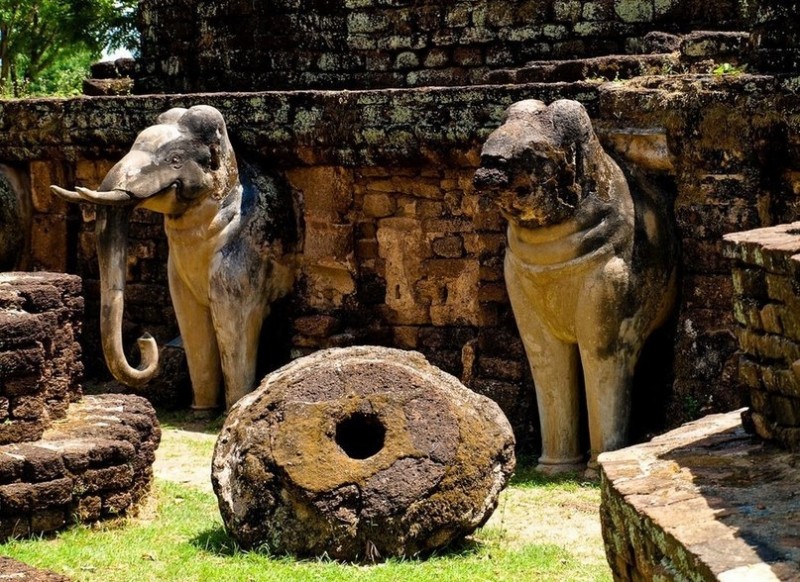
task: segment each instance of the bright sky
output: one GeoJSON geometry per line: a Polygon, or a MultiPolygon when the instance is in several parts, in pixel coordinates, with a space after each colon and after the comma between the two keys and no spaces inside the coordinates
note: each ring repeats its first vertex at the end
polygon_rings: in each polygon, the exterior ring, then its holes
{"type": "Polygon", "coordinates": [[[130,51],[124,48],[121,48],[109,54],[104,51],[103,56],[102,54],[101,60],[105,61],[114,60],[125,57],[131,57],[132,55],[130,51]]]}

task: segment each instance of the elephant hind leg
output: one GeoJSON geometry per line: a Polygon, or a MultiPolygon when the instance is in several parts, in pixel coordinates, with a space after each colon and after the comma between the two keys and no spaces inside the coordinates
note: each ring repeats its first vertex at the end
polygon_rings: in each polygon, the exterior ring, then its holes
{"type": "Polygon", "coordinates": [[[597,455],[602,452],[619,449],[627,445],[632,381],[636,356],[624,351],[610,357],[602,358],[593,353],[582,353],[582,359],[585,379],[591,450],[590,468],[596,467],[597,455]]]}

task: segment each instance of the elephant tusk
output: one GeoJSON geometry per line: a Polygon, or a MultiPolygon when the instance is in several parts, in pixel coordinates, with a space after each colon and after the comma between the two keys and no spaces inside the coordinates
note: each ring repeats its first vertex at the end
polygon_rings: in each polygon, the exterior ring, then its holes
{"type": "Polygon", "coordinates": [[[127,192],[120,190],[112,190],[100,192],[81,187],[76,187],[77,192],[84,201],[93,202],[93,203],[110,205],[125,204],[132,202],[132,198],[127,192]]]}
{"type": "Polygon", "coordinates": [[[55,185],[50,186],[52,192],[58,196],[70,202],[85,202],[84,198],[76,192],[67,190],[55,185]]]}

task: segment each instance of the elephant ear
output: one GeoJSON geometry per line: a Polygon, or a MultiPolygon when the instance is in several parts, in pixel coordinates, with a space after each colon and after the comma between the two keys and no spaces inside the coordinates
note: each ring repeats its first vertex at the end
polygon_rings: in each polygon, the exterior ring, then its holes
{"type": "Polygon", "coordinates": [[[580,147],[584,147],[595,137],[591,121],[583,105],[576,101],[570,100],[559,100],[552,103],[550,106],[553,118],[553,124],[557,131],[563,145],[574,144],[580,147]]]}
{"type": "Polygon", "coordinates": [[[184,108],[175,107],[159,115],[157,119],[157,124],[173,124],[177,123],[182,116],[188,111],[184,108]]]}
{"type": "MultiPolygon", "coordinates": [[[[594,131],[591,120],[584,106],[579,102],[572,100],[558,100],[551,104],[554,126],[566,155],[574,159],[574,173],[576,181],[583,192],[584,197],[598,191],[598,185],[596,180],[598,156],[602,155],[602,148],[594,131]]],[[[602,198],[605,192],[598,192],[602,198]]]]}

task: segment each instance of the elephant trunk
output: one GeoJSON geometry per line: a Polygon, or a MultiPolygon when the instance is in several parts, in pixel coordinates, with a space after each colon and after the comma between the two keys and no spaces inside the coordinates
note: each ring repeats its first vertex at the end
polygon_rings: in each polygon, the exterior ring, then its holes
{"type": "Polygon", "coordinates": [[[152,336],[148,332],[138,340],[141,356],[141,361],[138,367],[134,368],[128,362],[123,349],[122,336],[122,325],[127,264],[127,237],[132,206],[96,206],[96,231],[101,287],[101,339],[106,363],[115,378],[122,383],[134,387],[142,386],[155,375],[158,367],[158,347],[152,336]]]}

